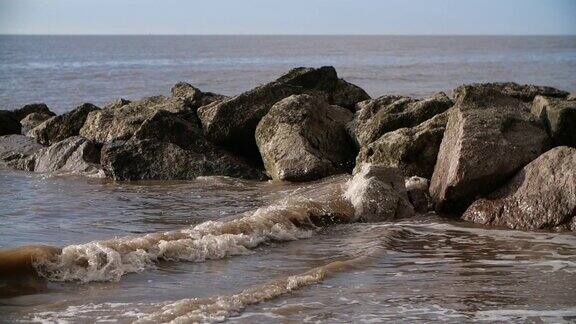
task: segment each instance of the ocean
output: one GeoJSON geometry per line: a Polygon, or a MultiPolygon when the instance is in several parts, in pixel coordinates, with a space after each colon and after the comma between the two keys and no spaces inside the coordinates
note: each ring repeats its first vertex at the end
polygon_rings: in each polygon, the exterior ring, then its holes
{"type": "Polygon", "coordinates": [[[362,87],[372,96],[391,94],[423,96],[439,91],[448,91],[463,83],[494,81],[510,81],[547,85],[576,92],[576,37],[504,36],[246,36],[0,36],[0,108],[12,109],[31,102],[44,102],[55,111],[60,113],[70,110],[84,102],[102,105],[119,97],[130,99],[169,93],[170,87],[179,81],[186,81],[203,90],[233,95],[274,79],[292,67],[333,65],[341,77],[362,87]]]}
{"type": "MultiPolygon", "coordinates": [[[[292,228],[269,220],[299,208],[286,198],[322,194],[322,183],[294,184],[246,181],[219,177],[202,177],[192,181],[115,182],[104,179],[32,173],[0,169],[0,249],[35,244],[64,247],[64,258],[44,269],[49,280],[32,280],[13,287],[0,279],[0,323],[22,322],[26,323],[163,322],[225,321],[234,323],[443,322],[568,322],[576,320],[576,234],[570,233],[527,232],[485,228],[431,215],[401,222],[339,224],[324,228],[292,228]],[[246,223],[256,230],[246,232],[246,223]],[[245,223],[233,222],[241,216],[245,223]]],[[[30,102],[44,102],[60,114],[85,101],[100,105],[120,97],[132,99],[169,92],[171,85],[184,80],[204,90],[232,95],[274,79],[292,67],[334,65],[341,77],[366,89],[370,95],[395,94],[425,96],[441,90],[448,92],[461,83],[488,81],[513,81],[553,86],[570,91],[576,91],[576,37],[272,36],[0,36],[0,107],[8,110],[30,102]]]]}

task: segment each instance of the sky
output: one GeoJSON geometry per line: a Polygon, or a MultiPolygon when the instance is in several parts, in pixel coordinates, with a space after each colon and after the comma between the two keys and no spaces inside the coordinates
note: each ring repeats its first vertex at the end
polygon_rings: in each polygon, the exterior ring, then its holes
{"type": "Polygon", "coordinates": [[[0,34],[355,34],[432,35],[576,35],[576,0],[279,0],[57,0],[0,0],[0,34]]]}

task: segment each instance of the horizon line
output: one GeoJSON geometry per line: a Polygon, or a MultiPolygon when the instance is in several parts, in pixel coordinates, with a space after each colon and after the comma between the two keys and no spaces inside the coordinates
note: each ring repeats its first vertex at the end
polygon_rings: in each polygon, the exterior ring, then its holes
{"type": "Polygon", "coordinates": [[[98,33],[46,33],[0,33],[0,36],[428,36],[432,37],[437,36],[489,36],[495,37],[500,36],[504,37],[515,36],[535,36],[566,37],[574,37],[576,34],[359,34],[291,34],[287,33],[273,34],[257,34],[241,33],[237,34],[227,33],[217,34],[199,33],[195,34],[191,33],[181,34],[159,33],[117,33],[119,34],[105,33],[100,34],[98,33]]]}

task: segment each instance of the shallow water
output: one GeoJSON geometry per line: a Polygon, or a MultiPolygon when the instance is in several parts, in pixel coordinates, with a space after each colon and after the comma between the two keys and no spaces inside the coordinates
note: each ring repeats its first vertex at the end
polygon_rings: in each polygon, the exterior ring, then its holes
{"type": "Polygon", "coordinates": [[[512,81],[553,86],[570,91],[576,91],[576,37],[527,36],[0,36],[0,108],[12,109],[31,102],[45,102],[55,111],[61,113],[87,101],[100,105],[120,97],[136,99],[146,96],[169,93],[170,87],[179,81],[186,81],[204,90],[233,95],[274,79],[292,67],[334,65],[340,76],[364,88],[370,95],[397,94],[423,96],[439,91],[448,91],[463,83],[498,81],[512,81]]]}
{"type": "MultiPolygon", "coordinates": [[[[288,227],[252,245],[241,241],[248,249],[235,254],[213,254],[212,259],[158,260],[135,272],[126,273],[116,278],[93,277],[91,282],[53,281],[31,283],[32,291],[22,290],[15,296],[0,299],[0,322],[131,322],[138,319],[143,322],[200,320],[248,323],[259,322],[378,322],[385,321],[423,322],[436,321],[460,322],[464,321],[561,322],[576,321],[576,235],[485,229],[428,215],[399,223],[362,224],[356,223],[335,225],[325,228],[299,230],[288,227]],[[288,238],[285,233],[300,234],[288,238]]],[[[315,183],[304,186],[249,182],[220,178],[205,178],[187,182],[162,182],[119,184],[105,180],[43,175],[0,170],[0,247],[10,247],[41,243],[71,248],[96,239],[101,244],[111,238],[143,237],[144,233],[204,229],[222,239],[214,224],[229,224],[238,215],[250,218],[256,208],[273,205],[293,196],[326,194],[315,183]]],[[[192,251],[233,251],[221,239],[218,244],[207,245],[200,249],[185,250],[181,257],[192,251]]],[[[269,207],[264,207],[259,213],[268,215],[269,207]]]]}

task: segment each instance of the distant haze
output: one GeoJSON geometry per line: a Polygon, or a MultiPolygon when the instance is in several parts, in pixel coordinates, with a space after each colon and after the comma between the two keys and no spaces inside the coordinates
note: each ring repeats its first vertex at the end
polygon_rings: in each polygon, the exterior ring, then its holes
{"type": "Polygon", "coordinates": [[[209,0],[203,1],[163,0],[0,0],[0,34],[363,34],[436,35],[440,34],[459,35],[572,35],[576,34],[576,1],[572,0],[352,0],[295,0],[285,1],[263,0],[209,0]]]}

